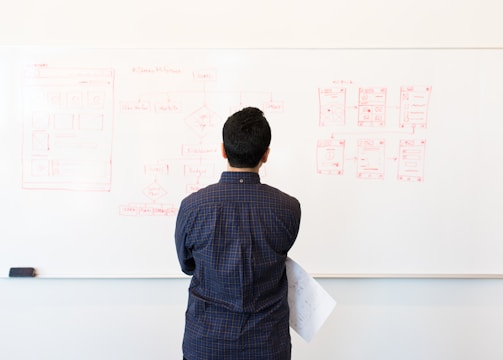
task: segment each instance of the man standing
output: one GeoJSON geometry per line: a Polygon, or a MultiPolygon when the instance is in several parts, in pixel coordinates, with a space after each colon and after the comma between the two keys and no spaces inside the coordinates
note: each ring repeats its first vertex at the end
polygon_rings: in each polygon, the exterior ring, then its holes
{"type": "Polygon", "coordinates": [[[299,201],[277,189],[260,182],[259,169],[267,160],[270,153],[271,129],[261,110],[250,107],[237,112],[229,117],[224,125],[222,133],[223,137],[222,153],[227,162],[227,170],[222,173],[219,182],[202,189],[188,196],[181,203],[176,224],[175,239],[178,256],[182,271],[192,277],[190,284],[183,345],[184,359],[191,360],[268,360],[287,360],[291,358],[291,342],[289,328],[288,286],[285,267],[286,256],[297,236],[300,224],[301,211],[299,201]]]}

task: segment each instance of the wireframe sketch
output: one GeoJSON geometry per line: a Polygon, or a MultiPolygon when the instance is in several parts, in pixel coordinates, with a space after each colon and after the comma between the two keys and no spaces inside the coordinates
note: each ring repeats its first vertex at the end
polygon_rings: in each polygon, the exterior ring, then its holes
{"type": "Polygon", "coordinates": [[[383,179],[385,175],[385,139],[362,139],[358,141],[357,172],[357,177],[363,179],[383,179]]]}
{"type": "Polygon", "coordinates": [[[399,157],[398,179],[402,181],[407,181],[422,182],[424,179],[424,169],[425,153],[426,141],[423,139],[419,140],[400,140],[399,157]]]}
{"type": "Polygon", "coordinates": [[[328,88],[318,89],[320,115],[319,113],[319,126],[327,126],[334,125],[343,126],[346,122],[346,88],[328,88]]]}
{"type": "Polygon", "coordinates": [[[377,88],[360,88],[359,91],[358,114],[358,125],[366,127],[384,127],[386,122],[386,99],[387,89],[383,87],[379,87],[377,88]]]}
{"type": "Polygon", "coordinates": [[[317,169],[317,173],[321,174],[336,175],[342,175],[344,171],[344,159],[345,141],[338,139],[326,139],[324,140],[318,140],[317,146],[316,161],[317,169]]]}
{"type": "Polygon", "coordinates": [[[347,81],[342,86],[318,88],[318,103],[319,107],[318,128],[320,133],[327,132],[326,136],[320,135],[316,145],[316,172],[321,175],[334,175],[355,174],[356,179],[367,180],[382,180],[395,177],[397,181],[418,182],[424,181],[425,138],[417,130],[427,130],[431,90],[431,86],[422,86],[412,85],[395,87],[385,86],[359,86],[352,81],[347,81]]]}
{"type": "Polygon", "coordinates": [[[431,87],[427,86],[408,86],[401,88],[400,101],[400,127],[410,127],[427,128],[428,116],[429,103],[431,91],[431,87]]]}
{"type": "Polygon", "coordinates": [[[56,189],[98,191],[109,191],[111,186],[112,143],[114,115],[113,108],[114,86],[114,70],[97,68],[51,68],[44,65],[38,65],[28,69],[24,82],[24,105],[23,164],[23,189],[56,189]]]}

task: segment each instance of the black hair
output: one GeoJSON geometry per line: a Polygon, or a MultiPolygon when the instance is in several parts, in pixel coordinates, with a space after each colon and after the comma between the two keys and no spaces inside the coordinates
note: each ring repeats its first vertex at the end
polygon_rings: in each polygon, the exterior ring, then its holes
{"type": "Polygon", "coordinates": [[[263,113],[260,109],[253,107],[247,107],[230,116],[224,124],[222,132],[224,148],[230,165],[237,168],[252,168],[258,165],[261,159],[269,147],[271,140],[271,130],[268,122],[263,113]]]}

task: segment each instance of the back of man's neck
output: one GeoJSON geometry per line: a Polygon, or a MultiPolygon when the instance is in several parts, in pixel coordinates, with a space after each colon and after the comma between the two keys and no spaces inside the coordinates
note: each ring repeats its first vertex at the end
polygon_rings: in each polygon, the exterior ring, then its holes
{"type": "Polygon", "coordinates": [[[228,162],[227,167],[227,171],[234,172],[250,172],[259,173],[259,170],[262,164],[263,163],[258,163],[260,164],[253,168],[244,168],[232,167],[228,162]]]}

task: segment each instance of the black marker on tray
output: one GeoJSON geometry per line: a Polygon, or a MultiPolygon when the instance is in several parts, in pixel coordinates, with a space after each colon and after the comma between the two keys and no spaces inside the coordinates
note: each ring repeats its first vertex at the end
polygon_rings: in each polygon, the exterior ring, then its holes
{"type": "Polygon", "coordinates": [[[9,275],[9,277],[35,277],[36,275],[35,269],[31,267],[12,267],[14,268],[10,268],[9,275]]]}

